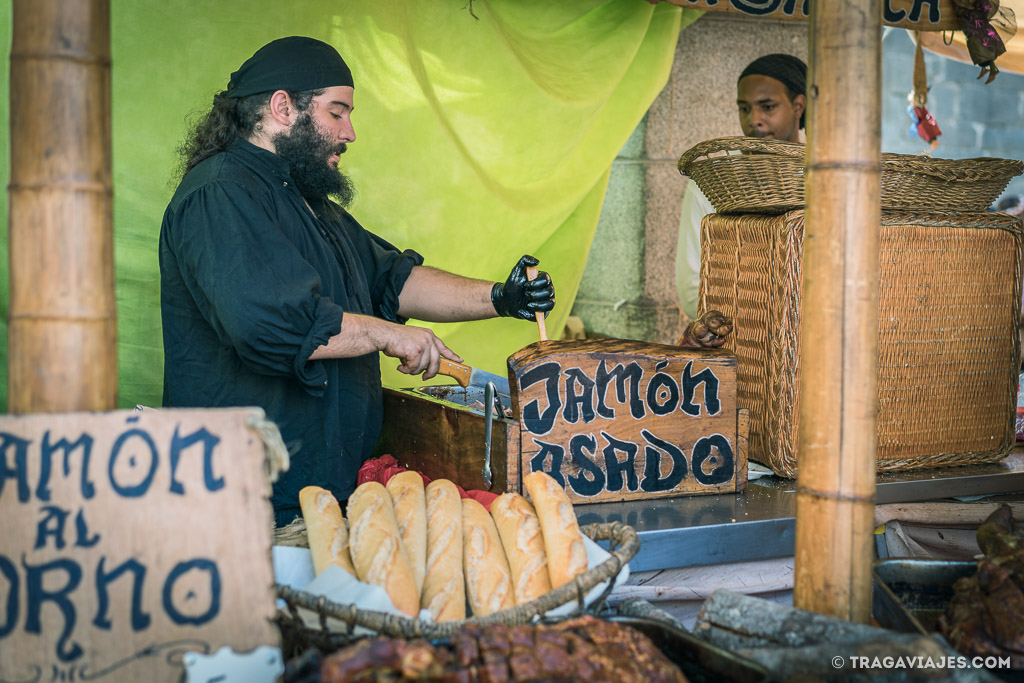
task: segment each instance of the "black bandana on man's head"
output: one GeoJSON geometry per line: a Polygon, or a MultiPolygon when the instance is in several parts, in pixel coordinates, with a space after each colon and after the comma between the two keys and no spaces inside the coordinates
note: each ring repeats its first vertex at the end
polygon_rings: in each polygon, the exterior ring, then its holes
{"type": "Polygon", "coordinates": [[[334,47],[316,39],[298,36],[293,36],[275,40],[262,47],[231,75],[227,97],[236,98],[278,90],[300,92],[336,86],[355,87],[350,69],[334,47]]]}
{"type": "MultiPolygon", "coordinates": [[[[787,54],[777,53],[763,56],[750,63],[740,75],[738,81],[747,76],[754,75],[761,75],[776,79],[782,83],[795,95],[806,95],[806,84],[807,66],[800,58],[787,54]]],[[[801,115],[800,128],[804,128],[804,115],[801,115]]]]}

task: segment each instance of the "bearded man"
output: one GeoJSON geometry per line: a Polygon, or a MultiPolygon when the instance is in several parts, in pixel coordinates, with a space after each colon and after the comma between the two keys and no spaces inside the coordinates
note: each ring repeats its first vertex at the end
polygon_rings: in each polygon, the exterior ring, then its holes
{"type": "Polygon", "coordinates": [[[523,255],[504,283],[469,279],[422,265],[423,257],[411,250],[402,251],[365,229],[345,210],[355,194],[350,180],[337,170],[340,157],[356,138],[352,123],[354,84],[351,71],[334,47],[308,37],[287,37],[267,43],[232,74],[226,90],[215,95],[212,108],[181,147],[184,175],[163,217],[159,245],[164,353],[164,407],[260,406],[278,426],[291,454],[291,467],[273,487],[274,520],[281,526],[300,514],[297,492],[306,485],[323,486],[344,502],[354,488],[357,470],[376,445],[382,418],[379,352],[401,361],[400,371],[428,379],[437,373],[440,359],[462,360],[428,329],[403,324],[409,318],[437,322],[476,320],[504,315],[528,320],[554,307],[554,289],[546,272],[529,282],[525,270],[538,261],[523,255]]]}
{"type": "MultiPolygon", "coordinates": [[[[750,63],[739,76],[737,83],[737,111],[741,130],[745,136],[803,143],[802,134],[806,104],[806,64],[799,58],[791,55],[779,53],[762,56],[750,63]]],[[[700,234],[703,217],[715,211],[713,207],[691,179],[685,191],[681,213],[676,256],[676,284],[683,312],[692,319],[698,318],[698,296],[700,265],[700,234]]]]}

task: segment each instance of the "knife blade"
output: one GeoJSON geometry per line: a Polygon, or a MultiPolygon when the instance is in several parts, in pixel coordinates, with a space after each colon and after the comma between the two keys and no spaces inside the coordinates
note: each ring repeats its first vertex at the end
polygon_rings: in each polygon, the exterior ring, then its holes
{"type": "Polygon", "coordinates": [[[493,382],[500,395],[510,396],[510,386],[507,378],[466,365],[457,363],[443,358],[440,361],[438,373],[454,378],[457,383],[464,388],[470,386],[483,388],[488,381],[493,382]]]}

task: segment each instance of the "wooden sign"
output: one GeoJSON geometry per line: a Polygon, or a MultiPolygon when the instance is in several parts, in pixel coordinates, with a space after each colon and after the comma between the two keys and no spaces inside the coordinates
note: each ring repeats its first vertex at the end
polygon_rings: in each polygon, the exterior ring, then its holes
{"type": "MultiPolygon", "coordinates": [[[[934,31],[961,30],[954,13],[953,0],[883,0],[881,4],[883,13],[883,24],[920,31],[934,31]]],[[[722,11],[743,14],[748,16],[787,20],[808,20],[810,0],[666,0],[671,4],[686,8],[707,11],[722,11]]]]}
{"type": "Polygon", "coordinates": [[[520,466],[523,474],[543,469],[563,485],[574,504],[730,492],[741,489],[747,480],[745,453],[741,456],[737,438],[736,357],[727,350],[697,350],[623,340],[541,341],[526,347],[508,359],[513,389],[513,411],[520,421],[520,466]]]}
{"type": "Polygon", "coordinates": [[[181,681],[185,652],[211,654],[226,645],[240,653],[277,641],[271,558],[272,513],[261,429],[268,425],[258,408],[220,410],[122,411],[107,413],[44,414],[0,417],[0,683],[35,683],[55,681],[181,681]]]}

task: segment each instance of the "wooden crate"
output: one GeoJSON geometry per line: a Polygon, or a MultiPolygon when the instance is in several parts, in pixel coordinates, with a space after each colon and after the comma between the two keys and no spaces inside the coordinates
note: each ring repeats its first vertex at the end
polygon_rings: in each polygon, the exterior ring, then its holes
{"type": "MultiPolygon", "coordinates": [[[[1019,218],[993,213],[930,214],[886,212],[882,217],[880,236],[878,423],[878,471],[891,471],[997,461],[1009,453],[1014,444],[1014,412],[1020,349],[1017,333],[1021,302],[1022,230],[1019,218]]],[[[750,456],[784,476],[796,477],[798,468],[797,439],[799,412],[801,277],[804,212],[799,210],[775,216],[710,214],[702,224],[701,310],[717,309],[734,318],[736,329],[726,345],[737,353],[738,364],[738,404],[751,412],[750,456]]]]}
{"type": "Polygon", "coordinates": [[[443,387],[429,387],[430,395],[421,389],[384,387],[382,431],[375,455],[391,454],[401,466],[422,472],[433,479],[444,478],[456,482],[466,490],[488,490],[495,493],[522,490],[519,470],[519,422],[515,419],[494,417],[492,423],[491,448],[491,485],[484,482],[486,420],[482,410],[473,407],[473,395],[454,385],[449,392],[439,391],[443,387]]]}
{"type": "MultiPolygon", "coordinates": [[[[746,483],[746,413],[739,415],[736,405],[736,356],[727,350],[695,350],[624,340],[538,341],[508,358],[512,418],[492,421],[491,492],[522,491],[522,475],[535,470],[547,471],[564,486],[574,504],[741,491],[746,483]]],[[[449,478],[467,489],[487,489],[483,482],[485,416],[480,411],[414,390],[385,389],[383,433],[376,452],[392,454],[400,464],[431,476],[449,478]]]]}

